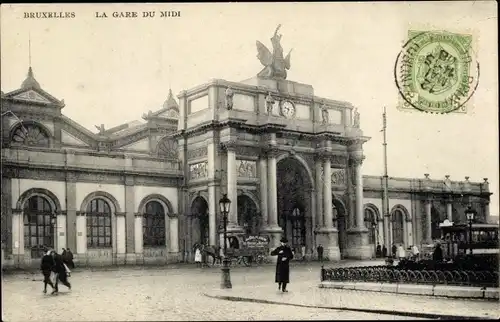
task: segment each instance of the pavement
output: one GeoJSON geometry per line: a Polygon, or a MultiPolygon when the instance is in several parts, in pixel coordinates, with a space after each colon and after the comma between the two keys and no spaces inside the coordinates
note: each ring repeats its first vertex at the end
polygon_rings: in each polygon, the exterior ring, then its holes
{"type": "MultiPolygon", "coordinates": [[[[290,307],[284,297],[308,304],[311,293],[318,288],[320,267],[319,263],[301,264],[292,264],[290,292],[285,294],[277,293],[274,282],[274,267],[270,265],[255,267],[237,267],[230,269],[233,288],[228,293],[263,297],[280,297],[282,303],[275,304],[269,303],[239,302],[224,300],[206,296],[220,292],[221,273],[219,267],[205,268],[196,268],[192,266],[181,268],[168,268],[158,267],[143,269],[123,267],[117,270],[100,271],[78,270],[74,271],[70,279],[72,286],[71,291],[60,285],[60,295],[42,294],[43,285],[41,274],[10,274],[2,276],[2,321],[95,321],[196,320],[329,320],[337,319],[354,320],[386,320],[415,319],[415,317],[406,317],[389,312],[385,313],[298,306],[290,307]]],[[[491,303],[460,302],[465,303],[474,311],[484,312],[491,309],[491,303]]],[[[359,295],[351,300],[356,302],[365,301],[377,306],[373,296],[365,292],[364,299],[359,295]]],[[[339,263],[334,266],[347,266],[374,265],[370,263],[349,262],[339,263]]],[[[341,296],[344,302],[348,302],[351,297],[341,296]]]]}

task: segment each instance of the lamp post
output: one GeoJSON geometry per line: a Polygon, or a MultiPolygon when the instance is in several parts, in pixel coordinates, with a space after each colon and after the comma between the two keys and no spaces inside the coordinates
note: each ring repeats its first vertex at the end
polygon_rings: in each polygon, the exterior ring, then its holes
{"type": "Polygon", "coordinates": [[[223,267],[221,269],[222,274],[221,279],[221,289],[231,289],[232,287],[230,276],[229,260],[227,256],[227,226],[228,216],[230,209],[231,201],[225,193],[219,201],[220,211],[223,216],[223,220],[224,250],[223,267]]]}
{"type": "Polygon", "coordinates": [[[57,238],[57,214],[54,212],[52,212],[50,216],[51,224],[53,228],[53,246],[56,252],[57,252],[57,244],[56,246],[57,238]]]}
{"type": "Polygon", "coordinates": [[[470,254],[472,255],[473,250],[472,247],[472,224],[474,220],[476,212],[470,206],[466,209],[465,214],[469,224],[469,242],[470,254]]]}

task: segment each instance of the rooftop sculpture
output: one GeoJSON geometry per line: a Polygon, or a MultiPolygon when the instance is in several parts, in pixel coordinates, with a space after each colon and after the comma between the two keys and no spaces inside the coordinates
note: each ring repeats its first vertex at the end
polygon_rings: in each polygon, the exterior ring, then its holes
{"type": "Polygon", "coordinates": [[[260,72],[257,76],[261,78],[276,79],[286,79],[288,73],[285,71],[290,69],[290,56],[292,49],[284,59],[283,54],[283,49],[280,43],[282,35],[277,33],[282,25],[280,24],[276,29],[274,34],[271,40],[273,48],[273,53],[264,45],[260,41],[256,41],[258,53],[257,57],[265,68],[260,72]]]}

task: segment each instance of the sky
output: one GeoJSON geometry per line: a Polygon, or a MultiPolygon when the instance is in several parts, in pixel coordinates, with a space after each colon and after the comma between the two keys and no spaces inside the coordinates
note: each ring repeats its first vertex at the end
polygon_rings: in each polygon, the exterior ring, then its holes
{"type": "Polygon", "coordinates": [[[480,182],[487,177],[493,194],[490,209],[491,215],[498,215],[498,116],[497,5],[495,1],[441,2],[311,3],[125,4],[86,4],[1,5],[1,90],[5,93],[19,88],[26,75],[29,64],[29,39],[31,39],[31,63],[36,78],[44,90],[66,103],[63,113],[95,133],[95,125],[103,123],[108,128],[127,122],[140,120],[143,113],[160,109],[171,88],[175,94],[215,78],[233,81],[241,81],[255,76],[263,68],[257,58],[256,39],[271,48],[270,39],[277,25],[281,24],[282,43],[285,53],[293,47],[288,80],[313,85],[316,96],[351,102],[361,114],[361,130],[372,139],[364,145],[365,160],[363,174],[383,175],[382,120],[383,106],[387,108],[388,167],[390,176],[423,178],[426,172],[434,179],[443,179],[446,174],[453,180],[462,181],[468,175],[471,181],[480,182]],[[444,30],[473,36],[473,48],[481,68],[478,87],[465,114],[456,113],[441,115],[397,110],[398,94],[394,79],[394,65],[409,30],[444,30]],[[74,18],[23,18],[29,12],[74,12],[74,18]],[[112,18],[112,12],[138,12],[138,18],[112,18]],[[180,17],[159,17],[162,11],[180,12],[180,17]],[[142,18],[142,11],[155,11],[155,18],[142,18]],[[108,18],[96,18],[96,12],[107,14],[108,18]]]}

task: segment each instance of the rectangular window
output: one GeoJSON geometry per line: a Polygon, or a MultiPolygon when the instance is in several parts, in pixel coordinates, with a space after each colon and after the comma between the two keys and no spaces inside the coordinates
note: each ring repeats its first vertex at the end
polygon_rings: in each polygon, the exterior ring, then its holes
{"type": "Polygon", "coordinates": [[[105,237],[105,240],[106,246],[111,246],[111,237],[105,237]]]}

